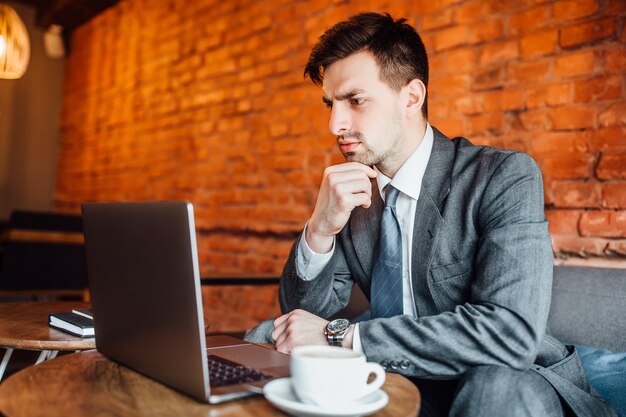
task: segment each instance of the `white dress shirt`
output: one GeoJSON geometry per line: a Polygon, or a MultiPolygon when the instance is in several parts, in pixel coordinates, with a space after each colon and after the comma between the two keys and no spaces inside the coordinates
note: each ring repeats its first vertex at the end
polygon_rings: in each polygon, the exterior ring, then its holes
{"type": "MultiPolygon", "coordinates": [[[[431,153],[434,137],[432,127],[427,123],[424,137],[420,144],[398,171],[394,177],[390,179],[375,168],[377,172],[377,183],[381,198],[385,199],[384,187],[390,183],[400,191],[396,204],[396,211],[401,230],[403,253],[403,313],[415,317],[416,313],[411,282],[411,256],[412,240],[415,218],[416,204],[420,194],[422,181],[431,153]]],[[[311,280],[316,278],[332,257],[335,245],[334,240],[331,250],[325,254],[316,253],[310,248],[305,238],[301,238],[297,249],[296,264],[298,276],[305,280],[311,280]]],[[[354,330],[353,341],[353,350],[363,352],[357,323],[354,330]]],[[[306,236],[306,226],[302,237],[306,236]]]]}

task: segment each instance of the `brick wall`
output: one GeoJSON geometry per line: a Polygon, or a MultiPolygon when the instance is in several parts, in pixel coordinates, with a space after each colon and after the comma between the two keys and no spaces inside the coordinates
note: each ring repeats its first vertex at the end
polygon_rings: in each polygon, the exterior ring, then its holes
{"type": "MultiPolygon", "coordinates": [[[[626,3],[622,0],[544,1],[540,0],[342,1],[209,1],[124,0],[73,33],[71,54],[67,60],[61,125],[63,136],[55,204],[60,211],[77,212],[82,201],[112,200],[187,199],[195,204],[202,274],[279,274],[292,241],[312,211],[323,167],[342,160],[327,129],[328,114],[321,103],[319,89],[302,79],[302,69],[312,44],[327,27],[361,10],[389,11],[395,16],[404,16],[419,29],[427,45],[431,62],[430,121],[449,136],[466,135],[472,142],[527,151],[537,160],[545,177],[546,203],[556,257],[560,259],[626,263],[626,3]]],[[[213,329],[231,329],[243,324],[242,307],[255,306],[255,320],[278,314],[275,285],[242,291],[232,287],[206,289],[205,299],[219,305],[225,316],[214,319],[213,329]]]]}

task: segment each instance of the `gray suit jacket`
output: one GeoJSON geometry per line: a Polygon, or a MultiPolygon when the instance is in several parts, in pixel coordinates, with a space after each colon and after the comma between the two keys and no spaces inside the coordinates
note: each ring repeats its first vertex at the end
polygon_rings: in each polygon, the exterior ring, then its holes
{"type": "MultiPolygon", "coordinates": [[[[366,321],[360,324],[360,336],[366,356],[371,361],[401,364],[395,371],[410,377],[433,379],[457,379],[470,368],[483,365],[495,365],[534,370],[545,377],[579,416],[612,415],[610,409],[590,389],[576,353],[548,335],[546,325],[550,305],[553,262],[550,238],[544,212],[542,175],[533,160],[525,154],[473,145],[464,138],[448,139],[435,128],[434,142],[416,209],[412,254],[412,288],[418,317],[406,315],[366,321]]],[[[352,285],[356,282],[369,298],[372,271],[379,239],[380,221],[384,204],[373,181],[372,204],[368,210],[358,206],[338,236],[333,257],[318,277],[310,281],[299,279],[295,267],[296,241],[282,275],[279,297],[283,313],[298,308],[329,318],[348,303],[352,285]]]]}

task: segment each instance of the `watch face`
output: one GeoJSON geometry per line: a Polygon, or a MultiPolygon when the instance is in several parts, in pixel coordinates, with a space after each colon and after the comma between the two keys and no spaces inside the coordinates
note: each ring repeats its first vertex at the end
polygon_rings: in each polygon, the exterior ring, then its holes
{"type": "Polygon", "coordinates": [[[341,332],[347,329],[350,325],[350,324],[349,320],[345,319],[336,319],[329,323],[327,327],[327,331],[331,333],[336,333],[341,332]]]}

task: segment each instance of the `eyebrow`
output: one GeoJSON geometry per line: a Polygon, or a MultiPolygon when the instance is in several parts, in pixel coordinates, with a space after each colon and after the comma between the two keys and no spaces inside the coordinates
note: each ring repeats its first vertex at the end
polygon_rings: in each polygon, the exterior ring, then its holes
{"type": "MultiPolygon", "coordinates": [[[[349,99],[359,94],[365,93],[365,90],[361,89],[353,89],[343,93],[339,94],[335,96],[335,99],[339,101],[343,101],[344,100],[349,99]]],[[[327,105],[332,105],[332,100],[326,97],[326,96],[322,96],[322,101],[327,105]]]]}

